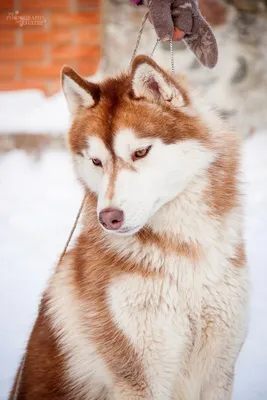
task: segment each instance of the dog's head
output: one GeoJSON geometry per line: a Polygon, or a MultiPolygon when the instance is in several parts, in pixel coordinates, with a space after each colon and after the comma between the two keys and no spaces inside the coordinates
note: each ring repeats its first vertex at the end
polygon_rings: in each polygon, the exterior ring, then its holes
{"type": "Polygon", "coordinates": [[[188,94],[179,81],[175,79],[160,68],[153,60],[145,56],[138,56],[134,61],[129,72],[114,78],[110,78],[99,84],[88,82],[67,66],[62,69],[62,85],[73,120],[69,138],[70,147],[74,157],[77,174],[84,185],[97,196],[97,214],[102,227],[106,230],[122,235],[132,234],[140,230],[160,208],[184,191],[187,185],[208,166],[210,159],[207,155],[206,145],[208,138],[207,129],[193,110],[188,94]]]}

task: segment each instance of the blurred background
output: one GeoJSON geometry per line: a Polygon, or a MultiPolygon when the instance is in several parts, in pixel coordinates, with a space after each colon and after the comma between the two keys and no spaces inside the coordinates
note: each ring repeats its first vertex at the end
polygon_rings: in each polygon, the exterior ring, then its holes
{"type": "MultiPolygon", "coordinates": [[[[60,89],[59,76],[62,65],[67,64],[89,79],[96,80],[128,67],[142,19],[147,9],[143,6],[136,7],[126,0],[0,0],[0,303],[0,400],[6,399],[36,314],[40,297],[49,276],[64,246],[82,198],[82,192],[74,177],[70,159],[65,145],[69,123],[67,108],[60,89]]],[[[245,227],[246,245],[252,281],[251,321],[249,334],[238,363],[234,400],[262,400],[267,398],[267,318],[267,250],[267,48],[267,0],[199,0],[201,11],[213,28],[219,44],[219,63],[212,71],[202,67],[182,42],[175,43],[175,69],[177,73],[186,73],[190,82],[199,87],[201,93],[220,113],[243,139],[242,158],[245,199],[245,227]]],[[[157,39],[152,26],[148,23],[141,41],[140,52],[150,54],[157,39]]],[[[156,51],[155,58],[165,69],[170,67],[169,44],[163,42],[156,51]]]]}

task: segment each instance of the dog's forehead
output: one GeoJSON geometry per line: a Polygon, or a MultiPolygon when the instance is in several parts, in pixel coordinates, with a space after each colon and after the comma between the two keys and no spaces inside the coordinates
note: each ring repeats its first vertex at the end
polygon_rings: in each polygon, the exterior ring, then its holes
{"type": "Polygon", "coordinates": [[[135,130],[133,127],[123,127],[117,131],[114,136],[113,147],[115,155],[121,158],[127,158],[132,152],[141,147],[145,147],[151,144],[151,137],[142,138],[135,130]]]}
{"type": "Polygon", "coordinates": [[[147,106],[138,102],[122,101],[115,107],[102,100],[98,106],[90,110],[84,110],[82,114],[75,120],[70,131],[69,140],[72,151],[76,153],[80,153],[87,148],[90,137],[97,137],[105,146],[109,151],[113,151],[115,146],[122,146],[128,141],[129,144],[135,142],[138,138],[150,137],[159,131],[161,123],[157,122],[158,118],[154,116],[155,111],[152,105],[152,110],[147,106]]]}
{"type": "Polygon", "coordinates": [[[87,148],[84,150],[84,154],[94,157],[100,158],[101,160],[105,160],[109,159],[111,155],[109,150],[106,146],[102,139],[97,136],[89,135],[87,141],[87,148]]]}
{"type": "Polygon", "coordinates": [[[133,134],[140,139],[149,138],[159,138],[166,143],[173,143],[179,140],[198,138],[199,134],[199,126],[196,120],[191,116],[186,115],[183,111],[175,110],[168,105],[164,106],[155,102],[149,102],[141,98],[137,99],[132,97],[128,80],[124,77],[121,79],[108,79],[104,84],[100,86],[101,90],[100,100],[96,106],[82,111],[74,122],[69,136],[70,146],[73,152],[80,153],[88,146],[88,138],[91,136],[97,136],[103,142],[108,150],[113,152],[114,145],[121,148],[127,137],[132,143],[133,139],[133,134]]]}
{"type": "Polygon", "coordinates": [[[107,146],[101,137],[93,135],[89,135],[87,139],[87,148],[82,151],[82,154],[87,155],[91,157],[98,157],[102,160],[112,160],[113,158],[128,159],[130,154],[137,149],[141,147],[145,147],[151,144],[151,138],[140,138],[132,128],[122,128],[115,132],[114,133],[113,138],[112,147],[107,146]]]}

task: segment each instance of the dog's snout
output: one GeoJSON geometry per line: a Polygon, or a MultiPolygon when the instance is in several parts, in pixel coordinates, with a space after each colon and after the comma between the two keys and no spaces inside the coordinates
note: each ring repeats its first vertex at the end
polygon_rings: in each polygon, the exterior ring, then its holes
{"type": "Polygon", "coordinates": [[[124,218],[124,212],[118,209],[107,209],[109,208],[102,210],[99,214],[99,220],[103,227],[109,230],[118,230],[122,226],[124,218]]]}

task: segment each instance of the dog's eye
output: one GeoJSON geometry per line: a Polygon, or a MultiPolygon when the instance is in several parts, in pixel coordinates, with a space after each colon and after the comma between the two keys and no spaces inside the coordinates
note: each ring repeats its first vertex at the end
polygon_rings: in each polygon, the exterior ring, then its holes
{"type": "Polygon", "coordinates": [[[98,159],[92,159],[92,163],[96,166],[102,167],[102,162],[98,159]]]}
{"type": "Polygon", "coordinates": [[[132,157],[133,161],[138,160],[136,159],[144,158],[149,152],[151,148],[151,146],[149,146],[145,148],[141,148],[137,150],[134,152],[132,157]]]}

